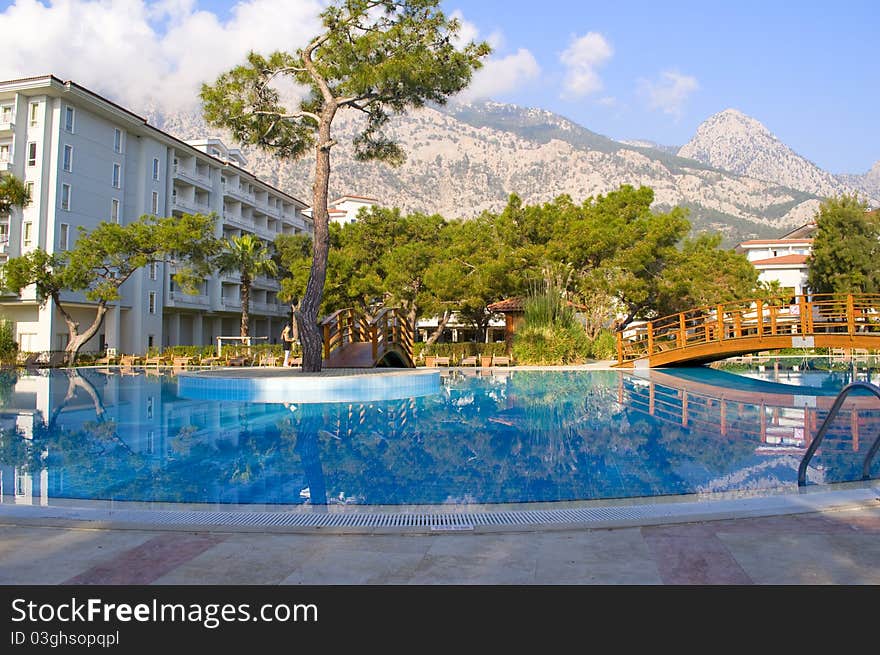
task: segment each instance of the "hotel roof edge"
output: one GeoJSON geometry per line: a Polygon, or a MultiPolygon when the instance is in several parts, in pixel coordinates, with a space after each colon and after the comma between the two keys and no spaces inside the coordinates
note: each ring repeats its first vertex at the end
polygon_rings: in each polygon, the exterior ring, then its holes
{"type": "Polygon", "coordinates": [[[52,74],[8,80],[0,80],[0,92],[7,86],[13,86],[29,89],[38,89],[42,86],[47,86],[58,89],[59,95],[74,90],[81,96],[104,105],[105,109],[115,114],[121,114],[131,122],[172,141],[176,144],[193,152],[210,159],[222,167],[231,168],[251,176],[261,184],[277,193],[286,197],[305,208],[310,207],[307,203],[283,191],[263,180],[252,172],[199,150],[185,141],[166,132],[150,124],[147,119],[87,88],[70,80],[63,80],[52,74]]]}

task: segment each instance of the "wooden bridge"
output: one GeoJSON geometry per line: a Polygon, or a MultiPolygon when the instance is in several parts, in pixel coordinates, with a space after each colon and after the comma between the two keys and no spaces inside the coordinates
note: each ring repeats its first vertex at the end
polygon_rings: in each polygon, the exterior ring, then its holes
{"type": "Polygon", "coordinates": [[[826,294],[782,299],[751,299],[698,308],[665,317],[637,326],[632,326],[617,334],[618,367],[645,368],[696,365],[749,353],[790,348],[819,348],[880,349],[880,294],[826,294]]]}
{"type": "Polygon", "coordinates": [[[335,312],[322,320],[323,340],[323,368],[335,368],[414,367],[413,354],[413,337],[414,327],[403,310],[396,308],[385,308],[371,319],[351,308],[347,308],[335,312]]]}

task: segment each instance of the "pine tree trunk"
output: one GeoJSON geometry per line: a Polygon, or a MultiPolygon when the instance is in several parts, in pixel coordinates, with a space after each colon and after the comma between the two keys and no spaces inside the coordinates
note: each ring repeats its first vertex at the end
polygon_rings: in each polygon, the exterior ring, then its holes
{"type": "Polygon", "coordinates": [[[437,327],[426,342],[427,347],[434,344],[442,335],[451,317],[451,311],[446,310],[437,327]]]}
{"type": "Polygon", "coordinates": [[[306,372],[321,372],[323,353],[323,337],[318,322],[318,315],[322,299],[326,276],[329,251],[329,232],[328,193],[330,170],[330,150],[333,144],[330,135],[330,126],[337,108],[332,104],[327,104],[322,112],[316,149],[316,160],[312,210],[314,226],[313,255],[309,278],[299,311],[295,312],[302,349],[302,370],[306,372]]]}
{"type": "Polygon", "coordinates": [[[96,317],[90,326],[81,334],[78,333],[79,325],[55,299],[55,304],[63,316],[68,328],[69,334],[69,341],[65,350],[66,354],[66,364],[72,366],[75,364],[80,350],[98,331],[103,323],[107,310],[105,301],[100,301],[97,306],[96,317]]]}

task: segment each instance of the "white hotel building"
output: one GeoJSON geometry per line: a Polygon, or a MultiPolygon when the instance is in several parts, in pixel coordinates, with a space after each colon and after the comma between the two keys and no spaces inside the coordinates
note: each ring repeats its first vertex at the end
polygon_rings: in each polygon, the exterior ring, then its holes
{"type": "MultiPolygon", "coordinates": [[[[303,212],[307,204],[261,181],[245,169],[246,163],[240,152],[213,138],[184,142],[148,124],[145,119],[72,82],[47,76],[0,82],[0,172],[13,174],[30,188],[32,202],[24,210],[14,209],[9,216],[0,216],[0,263],[39,247],[52,254],[73,246],[80,226],[90,231],[102,221],[133,222],[143,215],[170,216],[185,213],[216,213],[215,237],[230,237],[250,232],[269,243],[280,234],[313,233],[312,220],[303,212]]],[[[120,352],[144,353],[149,347],[213,344],[217,336],[238,336],[240,319],[240,279],[236,274],[206,278],[198,295],[188,295],[175,288],[167,265],[160,264],[140,270],[122,286],[122,300],[112,305],[100,332],[84,348],[93,351],[113,346],[120,352]]],[[[13,321],[21,351],[61,350],[68,340],[66,325],[51,299],[41,308],[31,287],[19,296],[0,296],[0,315],[13,321]]],[[[278,282],[265,278],[256,278],[251,295],[251,335],[276,340],[291,310],[277,298],[278,282]]],[[[93,306],[82,294],[64,293],[65,306],[85,327],[94,318],[93,306]]]]}

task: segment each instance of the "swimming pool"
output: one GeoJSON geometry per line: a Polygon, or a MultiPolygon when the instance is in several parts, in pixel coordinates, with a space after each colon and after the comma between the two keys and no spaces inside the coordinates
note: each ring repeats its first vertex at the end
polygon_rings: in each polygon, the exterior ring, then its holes
{"type": "MultiPolygon", "coordinates": [[[[603,371],[456,370],[445,372],[437,393],[370,402],[288,403],[200,400],[180,396],[177,376],[144,371],[128,374],[85,368],[0,377],[0,481],[4,502],[47,504],[58,499],[261,505],[437,505],[518,504],[796,488],[797,467],[807,443],[826,415],[837,391],[849,381],[846,375],[828,373],[824,378],[764,380],[706,369],[631,372],[603,371]]],[[[815,484],[858,479],[862,460],[880,427],[880,406],[870,398],[854,396],[848,401],[811,466],[808,481],[815,484]]]]}

